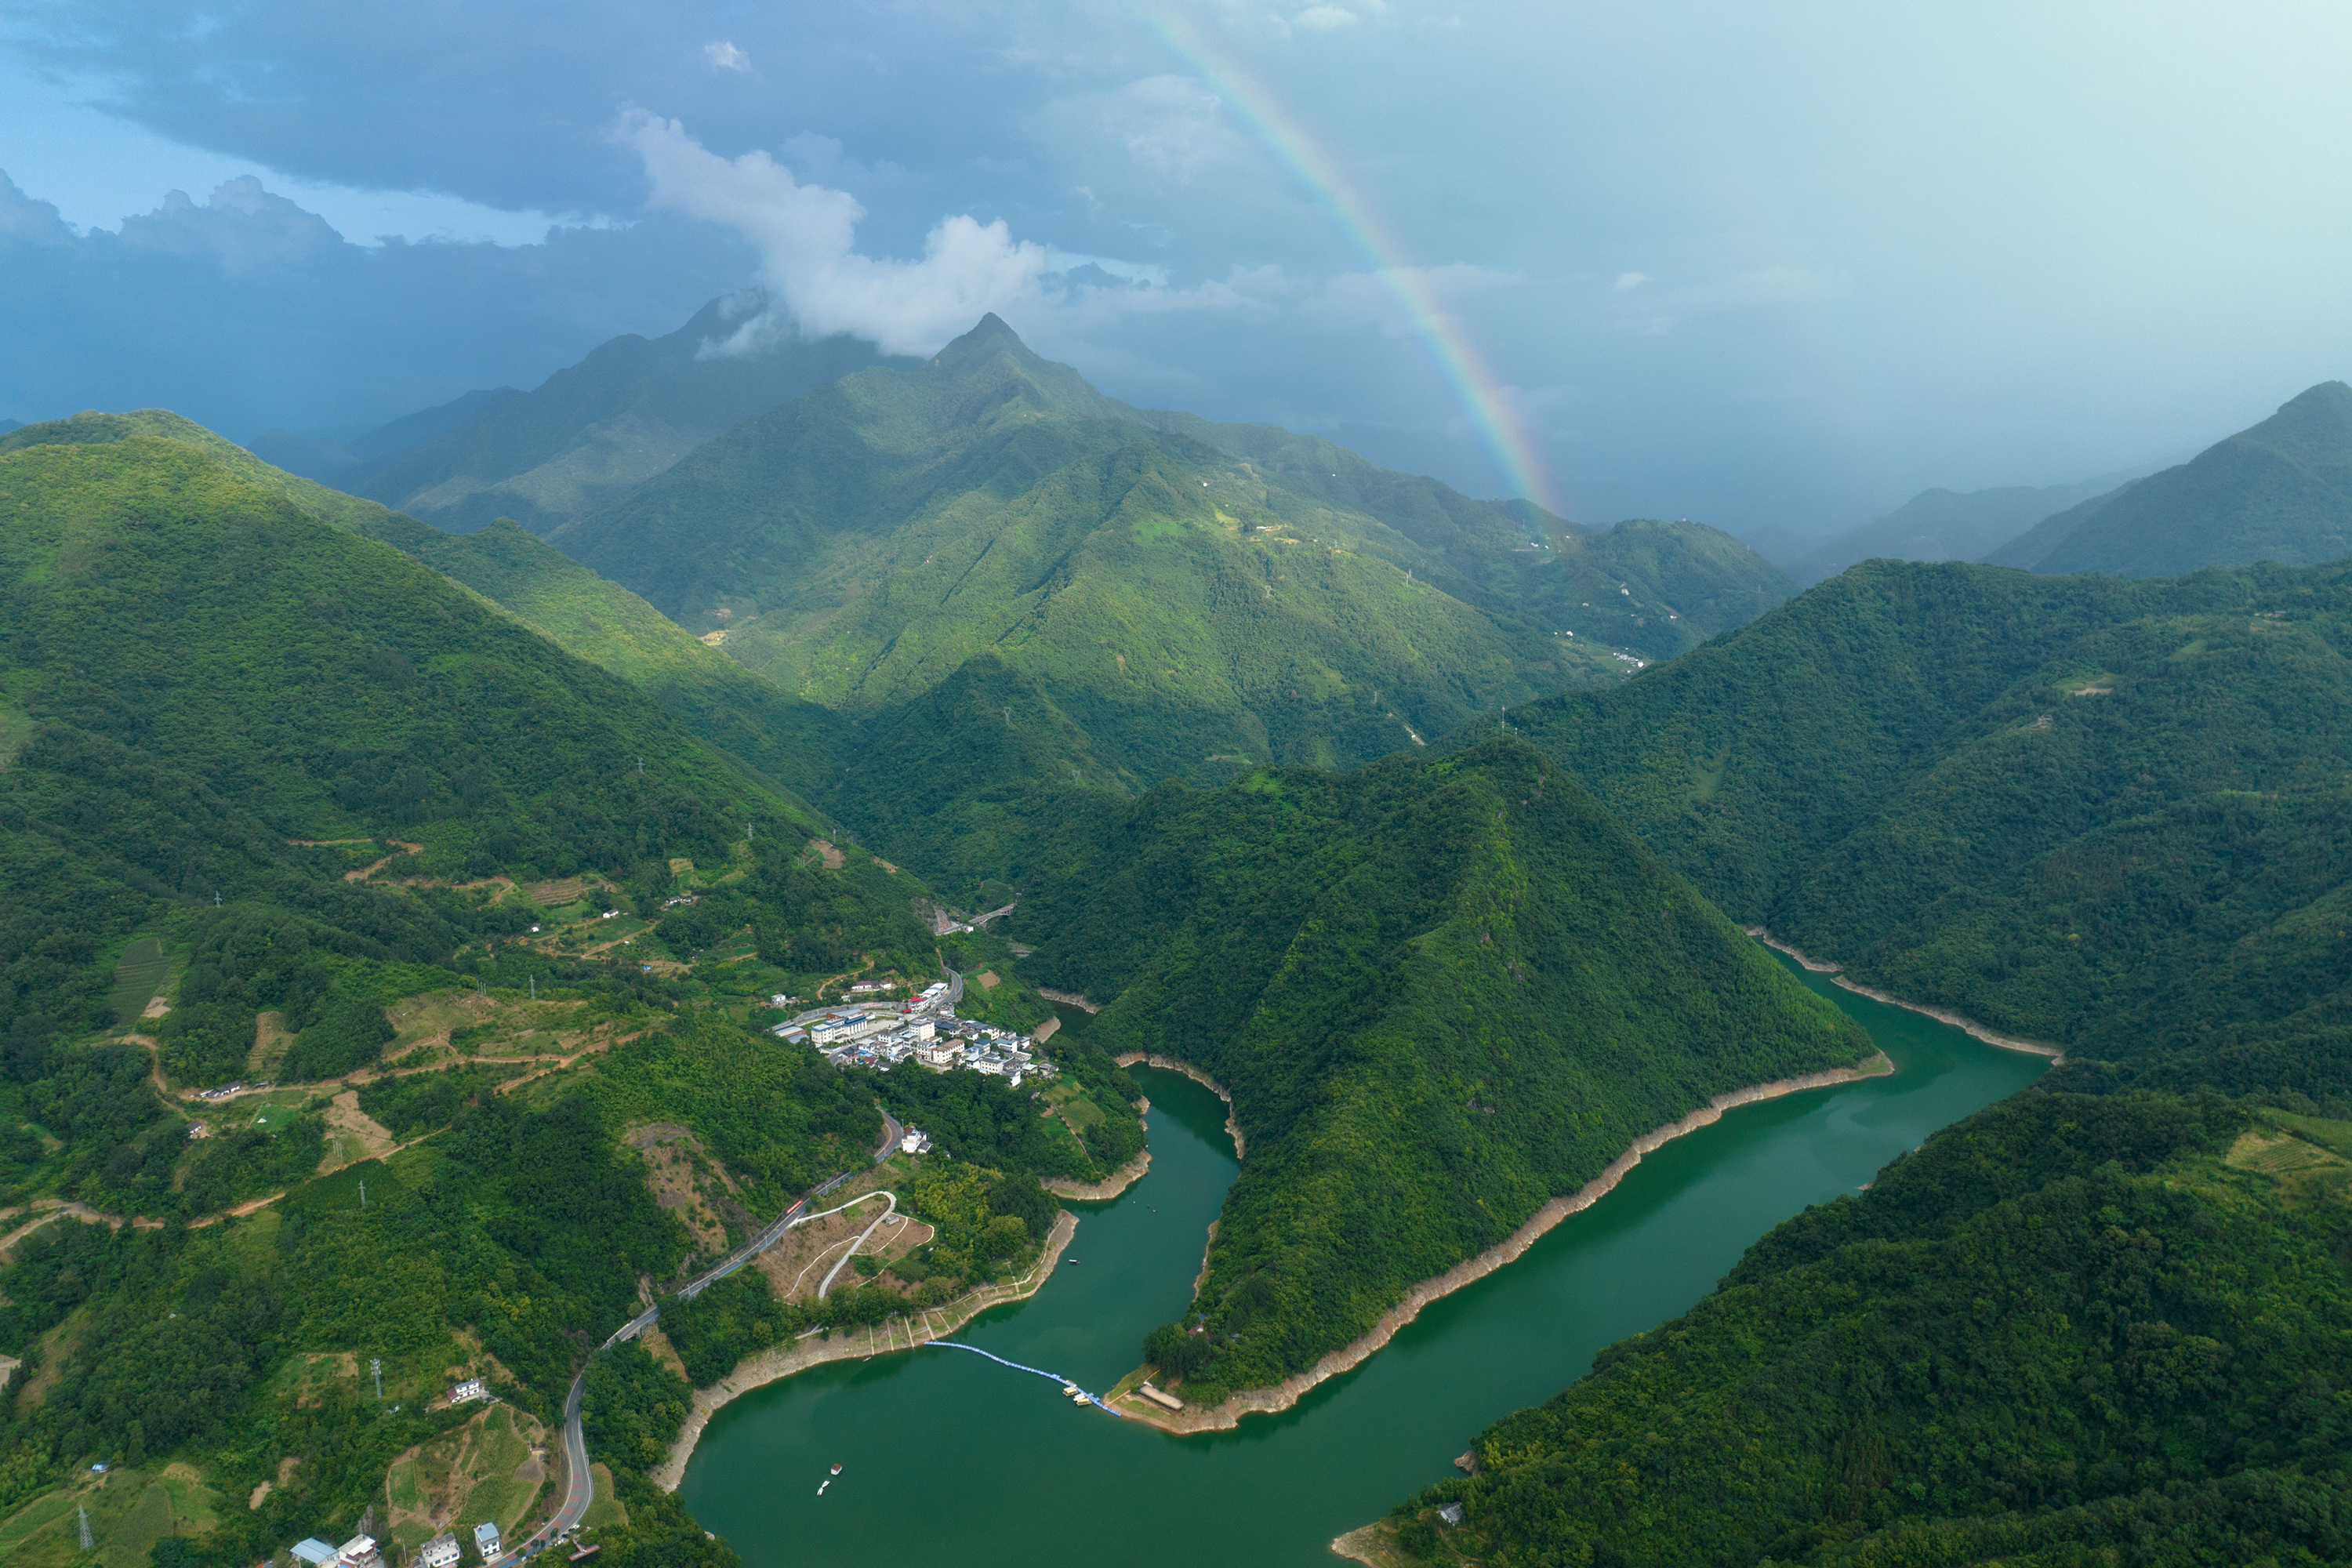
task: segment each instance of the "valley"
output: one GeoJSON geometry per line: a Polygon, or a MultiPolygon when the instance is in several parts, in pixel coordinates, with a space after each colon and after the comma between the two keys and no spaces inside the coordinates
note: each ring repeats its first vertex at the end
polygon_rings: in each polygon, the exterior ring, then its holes
{"type": "MultiPolygon", "coordinates": [[[[2273,1405],[2333,1374],[2324,1350],[2253,1342],[2161,1268],[1975,1285],[1991,1234],[2057,1226],[2074,1249],[2194,1253],[2215,1226],[2287,1270],[2226,1286],[2267,1311],[2334,1321],[2343,1058],[2347,578],[2341,563],[2228,562],[2168,577],[1867,561],[1805,591],[1704,524],[1628,521],[1604,531],[1380,469],[1318,437],[1129,407],[987,320],[927,363],[857,363],[771,398],[820,359],[722,371],[765,402],[637,472],[575,483],[618,398],[676,399],[698,361],[514,394],[419,431],[538,430],[428,522],[280,470],[169,412],[82,416],[0,435],[0,689],[12,750],[0,779],[0,1195],[11,1219],[1,1301],[0,1535],[62,1564],[88,1508],[111,1552],[227,1563],[315,1533],[417,1551],[469,1509],[496,1515],[511,1555],[572,1531],[617,1565],[784,1561],[779,1541],[921,1552],[946,1519],[1008,1560],[1147,1521],[1145,1557],[1302,1561],[1340,1536],[1372,1563],[1616,1552],[1620,1561],[1895,1561],[1912,1541],[2098,1542],[2159,1511],[2155,1489],[2333,1488],[2334,1468],[2281,1469],[2277,1436],[2200,1437],[2178,1393],[2232,1360],[2273,1405]],[[2047,1378],[2041,1350],[1922,1405],[1912,1330],[1947,1346],[1962,1288],[2025,1299],[2114,1389],[1970,1458],[2000,1377],[2047,1378]],[[1044,1520],[984,1468],[927,1484],[925,1514],[852,1480],[790,1500],[755,1478],[846,1444],[863,1477],[975,1430],[1080,1482],[1044,1520]],[[1772,1479],[1717,1526],[1690,1500],[1735,1432],[1772,1479]],[[1681,1447],[1604,1518],[1588,1457],[1681,1447]],[[1036,1366],[1071,1376],[1129,1419],[1038,1404],[1036,1366]],[[498,1398],[498,1422],[434,1396],[471,1378],[498,1398]],[[1661,1372],[1654,1332],[1706,1356],[1706,1374],[1661,1372]],[[547,503],[520,521],[464,511],[525,490],[547,503]],[[1673,1438],[1617,1430],[1633,1406],[1673,1413],[1673,1438]]],[[[2326,476],[2336,405],[2322,386],[2226,448],[2326,476]]],[[[2117,493],[2143,509],[2190,481],[2167,469],[2117,493]]]]}

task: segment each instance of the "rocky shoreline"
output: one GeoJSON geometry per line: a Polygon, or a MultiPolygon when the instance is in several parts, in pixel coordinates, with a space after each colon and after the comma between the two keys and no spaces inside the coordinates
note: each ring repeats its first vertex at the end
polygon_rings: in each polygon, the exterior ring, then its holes
{"type": "Polygon", "coordinates": [[[1150,1155],[1148,1148],[1100,1183],[1082,1184],[1065,1178],[1053,1178],[1040,1183],[1045,1190],[1055,1196],[1083,1201],[1101,1201],[1118,1196],[1147,1173],[1150,1163],[1150,1155]]]}
{"type": "Polygon", "coordinates": [[[1181,1059],[1151,1053],[1126,1052],[1113,1058],[1114,1064],[1121,1068],[1139,1064],[1180,1073],[1208,1089],[1226,1104],[1229,1111],[1224,1130],[1234,1141],[1235,1159],[1245,1158],[1244,1135],[1232,1114],[1233,1096],[1227,1089],[1197,1067],[1181,1059]]]}
{"type": "Polygon", "coordinates": [[[1812,958],[1791,944],[1774,938],[1763,925],[1740,927],[1749,935],[1794,960],[1810,972],[1830,974],[1832,984],[1870,999],[1912,1011],[1956,1027],[1982,1042],[2000,1048],[2047,1057],[2059,1063],[2066,1059],[2063,1047],[2001,1034],[1950,1010],[1907,1000],[1847,978],[1839,964],[1812,958]]]}
{"type": "Polygon", "coordinates": [[[1566,1217],[1591,1206],[1622,1180],[1643,1157],[1673,1139],[1717,1121],[1729,1109],[1812,1089],[1832,1087],[1893,1072],[1893,1062],[1881,1051],[1858,1066],[1799,1076],[1724,1092],[1686,1116],[1640,1137],[1598,1176],[1572,1194],[1550,1199],[1505,1241],[1412,1288],[1365,1335],[1325,1355],[1313,1367],[1269,1387],[1239,1391],[1216,1405],[1173,1412],[1130,1412],[1135,1417],[1177,1434],[1230,1430],[1246,1415],[1280,1413],[1322,1382],[1350,1370],[1387,1345],[1397,1331],[1414,1320],[1423,1307],[1480,1279],[1520,1257],[1534,1242],[1566,1217]]]}

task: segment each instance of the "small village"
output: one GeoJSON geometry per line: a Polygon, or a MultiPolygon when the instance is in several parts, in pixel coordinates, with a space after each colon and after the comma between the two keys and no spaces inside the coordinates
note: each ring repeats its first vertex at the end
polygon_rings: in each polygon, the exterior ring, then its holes
{"type": "MultiPolygon", "coordinates": [[[[1012,1087],[1057,1077],[1057,1069],[1041,1057],[1034,1037],[955,1016],[953,993],[948,982],[934,983],[908,1000],[892,1000],[887,984],[860,981],[850,987],[853,999],[849,1003],[808,1010],[772,1027],[771,1033],[785,1041],[811,1045],[837,1068],[860,1067],[886,1072],[908,1060],[939,1072],[959,1068],[1005,1078],[1012,1087]]],[[[772,1006],[789,1006],[793,998],[780,994],[771,998],[772,1006]]]]}

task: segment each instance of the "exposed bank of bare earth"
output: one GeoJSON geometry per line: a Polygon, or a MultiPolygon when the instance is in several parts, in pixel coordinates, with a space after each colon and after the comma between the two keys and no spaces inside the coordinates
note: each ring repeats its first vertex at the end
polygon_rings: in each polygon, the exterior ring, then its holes
{"type": "Polygon", "coordinates": [[[1232,1113],[1233,1098],[1230,1090],[1199,1068],[1181,1059],[1156,1054],[1130,1051],[1114,1057],[1115,1065],[1122,1068],[1139,1064],[1179,1073],[1201,1084],[1217,1096],[1229,1108],[1225,1130],[1234,1142],[1235,1159],[1243,1159],[1245,1153],[1245,1139],[1232,1113]]]}
{"type": "MultiPolygon", "coordinates": [[[[1825,1070],[1724,1092],[1690,1114],[1641,1137],[1596,1177],[1572,1194],[1552,1198],[1505,1241],[1409,1289],[1367,1334],[1323,1357],[1313,1367],[1274,1386],[1237,1392],[1217,1405],[1167,1412],[1129,1393],[1116,1398],[1120,1413],[1178,1434],[1232,1429],[1244,1415],[1280,1412],[1318,1384],[1357,1366],[1380,1350],[1424,1307],[1513,1261],[1567,1216],[1589,1207],[1616,1185],[1645,1155],[1675,1138],[1715,1122],[1728,1110],[1796,1092],[1849,1083],[1895,1070],[1883,1051],[1855,1068],[1825,1070]]],[[[668,1455],[653,1478],[665,1490],[675,1490],[712,1414],[746,1393],[820,1364],[910,1350],[953,1333],[987,1308],[1034,1295],[1048,1278],[1075,1233],[1077,1218],[1066,1211],[1059,1215],[1035,1266],[1017,1282],[984,1288],[943,1308],[854,1332],[808,1338],[749,1357],[716,1384],[695,1391],[691,1409],[668,1455]]],[[[1054,1184],[1060,1195],[1087,1198],[1116,1196],[1148,1169],[1149,1151],[1102,1184],[1054,1184]]],[[[1197,1067],[1176,1058],[1132,1052],[1115,1059],[1123,1068],[1140,1063],[1191,1077],[1231,1106],[1231,1092],[1197,1067]]],[[[1244,1138],[1229,1113],[1227,1129],[1241,1157],[1244,1138]]]]}
{"type": "Polygon", "coordinates": [[[1721,1093],[1683,1119],[1646,1133],[1576,1194],[1552,1198],[1503,1242],[1414,1287],[1362,1337],[1324,1356],[1313,1367],[1270,1387],[1238,1391],[1216,1405],[1167,1412],[1132,1396],[1119,1401],[1121,1410],[1175,1434],[1232,1429],[1244,1415],[1285,1411],[1319,1383],[1356,1367],[1386,1345],[1397,1331],[1415,1319],[1423,1307],[1482,1278],[1520,1257],[1537,1239],[1570,1215],[1591,1206],[1617,1184],[1647,1154],[1675,1138],[1718,1121],[1727,1110],[1808,1089],[1831,1087],[1893,1072],[1894,1065],[1881,1051],[1861,1065],[1785,1079],[1721,1093]]]}
{"type": "Polygon", "coordinates": [[[987,1309],[1034,1295],[1057,1265],[1079,1222],[1066,1210],[1058,1215],[1037,1259],[1026,1275],[1008,1284],[984,1287],[942,1307],[918,1313],[914,1320],[894,1319],[875,1327],[824,1336],[814,1334],[745,1359],[718,1384],[694,1392],[691,1407],[677,1438],[652,1479],[664,1490],[675,1491],[711,1415],[740,1395],[814,1366],[911,1349],[951,1334],[987,1309]]]}
{"type": "Polygon", "coordinates": [[[1774,938],[1764,926],[1745,926],[1740,928],[1769,947],[1789,956],[1807,970],[1830,975],[1832,984],[1879,1002],[1913,1011],[1959,1029],[1980,1041],[2005,1049],[2048,1057],[2059,1062],[2065,1058],[2063,1047],[2001,1034],[1950,1010],[1907,1000],[1853,981],[1843,973],[1839,964],[1813,958],[1790,944],[1774,938]]]}

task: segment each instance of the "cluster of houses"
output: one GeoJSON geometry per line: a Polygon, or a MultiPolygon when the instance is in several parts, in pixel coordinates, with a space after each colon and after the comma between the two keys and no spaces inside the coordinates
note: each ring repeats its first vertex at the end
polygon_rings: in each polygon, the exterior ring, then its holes
{"type": "MultiPolygon", "coordinates": [[[[909,1002],[854,1003],[804,1012],[772,1029],[778,1037],[812,1046],[839,1068],[859,1066],[885,1072],[908,1060],[940,1072],[960,1068],[1006,1078],[1011,1085],[1056,1076],[1056,1069],[1038,1055],[1034,1042],[1025,1035],[956,1016],[947,1000],[948,984],[936,982],[909,1002]]],[[[780,1007],[789,999],[772,998],[780,1007]]]]}
{"type": "Polygon", "coordinates": [[[386,1568],[379,1542],[366,1534],[360,1534],[347,1542],[340,1548],[315,1538],[305,1539],[291,1548],[291,1554],[297,1562],[311,1568],[386,1568]]]}

